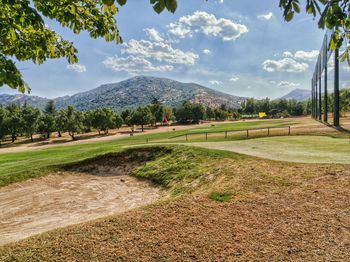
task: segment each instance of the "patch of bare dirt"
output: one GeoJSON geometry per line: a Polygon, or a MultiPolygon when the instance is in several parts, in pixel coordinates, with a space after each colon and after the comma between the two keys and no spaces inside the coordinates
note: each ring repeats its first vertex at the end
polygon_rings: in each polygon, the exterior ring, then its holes
{"type": "Polygon", "coordinates": [[[39,179],[35,179],[0,188],[0,245],[25,238],[33,235],[57,228],[115,214],[124,212],[131,209],[154,202],[160,197],[160,191],[151,184],[126,175],[133,168],[128,165],[121,168],[115,167],[115,168],[99,166],[95,168],[94,174],[71,172],[50,175],[39,179]]]}
{"type": "MultiPolygon", "coordinates": [[[[206,192],[199,192],[171,201],[162,202],[150,208],[135,209],[119,216],[110,217],[51,232],[0,248],[0,259],[16,259],[20,261],[37,260],[72,261],[348,261],[350,254],[350,173],[347,166],[292,164],[260,160],[258,162],[251,160],[237,162],[224,160],[230,164],[224,172],[225,176],[212,184],[218,190],[232,190],[240,188],[248,192],[228,203],[221,203],[210,200],[206,192]]],[[[223,162],[219,162],[218,167],[224,167],[223,162]]]]}

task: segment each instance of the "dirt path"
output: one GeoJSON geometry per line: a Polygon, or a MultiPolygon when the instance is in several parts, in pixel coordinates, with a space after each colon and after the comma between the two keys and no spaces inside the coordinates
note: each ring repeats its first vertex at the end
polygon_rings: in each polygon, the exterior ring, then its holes
{"type": "Polygon", "coordinates": [[[40,233],[57,228],[90,220],[118,213],[144,205],[150,204],[160,198],[160,194],[159,190],[150,184],[125,175],[111,176],[101,176],[73,173],[67,173],[59,175],[52,175],[38,179],[35,179],[11,185],[0,189],[0,245],[25,238],[40,233]]]}

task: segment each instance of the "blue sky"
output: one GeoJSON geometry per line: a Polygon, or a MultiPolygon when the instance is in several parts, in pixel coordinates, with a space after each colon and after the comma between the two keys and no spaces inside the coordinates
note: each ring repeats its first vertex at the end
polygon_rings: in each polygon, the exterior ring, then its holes
{"type": "MultiPolygon", "coordinates": [[[[76,35],[52,21],[47,21],[48,25],[59,33],[66,39],[72,41],[79,50],[79,64],[70,67],[64,59],[48,61],[40,66],[27,62],[17,64],[22,70],[25,79],[31,86],[33,95],[49,97],[65,96],[92,89],[102,84],[121,81],[136,75],[146,75],[166,77],[185,82],[195,82],[214,89],[236,95],[260,98],[267,96],[273,98],[279,97],[296,88],[309,89],[316,58],[323,38],[324,32],[317,28],[317,21],[304,14],[298,15],[290,24],[284,21],[276,0],[208,0],[179,0],[178,10],[173,14],[166,12],[159,15],[154,12],[148,0],[129,0],[125,6],[121,7],[117,17],[118,24],[125,44],[106,43],[103,39],[90,39],[86,33],[76,35]]],[[[13,93],[8,87],[1,87],[0,93],[13,93]]]]}

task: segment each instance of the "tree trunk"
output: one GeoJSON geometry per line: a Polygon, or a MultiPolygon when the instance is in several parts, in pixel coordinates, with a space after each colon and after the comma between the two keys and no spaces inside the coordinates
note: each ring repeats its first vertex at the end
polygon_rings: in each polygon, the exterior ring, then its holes
{"type": "Polygon", "coordinates": [[[51,138],[50,137],[50,132],[48,132],[47,135],[47,139],[51,138]]]}
{"type": "Polygon", "coordinates": [[[35,142],[33,140],[33,134],[30,134],[31,142],[35,142]]]}
{"type": "Polygon", "coordinates": [[[69,133],[73,141],[74,139],[75,141],[75,137],[73,132],[71,133],[72,132],[69,133]]]}
{"type": "Polygon", "coordinates": [[[141,125],[142,132],[144,132],[144,125],[141,125]]]}
{"type": "Polygon", "coordinates": [[[16,139],[16,135],[13,133],[11,134],[12,142],[13,143],[14,143],[16,139]]]}
{"type": "Polygon", "coordinates": [[[102,133],[100,132],[102,131],[98,130],[99,135],[102,133]]]}
{"type": "Polygon", "coordinates": [[[58,131],[58,136],[61,137],[62,137],[61,131],[58,131]]]}

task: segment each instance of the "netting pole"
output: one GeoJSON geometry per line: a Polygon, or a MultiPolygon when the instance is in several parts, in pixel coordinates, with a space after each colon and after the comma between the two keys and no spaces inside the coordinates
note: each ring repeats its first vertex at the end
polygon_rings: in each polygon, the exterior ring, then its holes
{"type": "Polygon", "coordinates": [[[316,71],[315,84],[315,119],[319,118],[318,117],[318,88],[317,77],[317,73],[316,71]]]}
{"type": "Polygon", "coordinates": [[[334,121],[333,125],[337,127],[340,123],[339,118],[339,113],[340,109],[339,104],[339,49],[336,49],[335,52],[335,56],[334,79],[334,110],[333,108],[334,121]]]}
{"type": "Polygon", "coordinates": [[[314,81],[312,77],[311,84],[311,115],[313,119],[315,115],[314,114],[314,81]]]}
{"type": "Polygon", "coordinates": [[[319,91],[318,89],[319,97],[318,109],[319,113],[318,118],[319,121],[322,121],[322,76],[321,64],[322,58],[321,54],[320,52],[318,63],[318,67],[317,65],[318,71],[318,85],[319,91]]]}
{"type": "Polygon", "coordinates": [[[327,73],[328,68],[327,64],[328,52],[328,44],[327,46],[328,41],[327,34],[325,37],[323,49],[324,53],[323,51],[324,72],[325,72],[324,75],[324,122],[328,122],[328,82],[328,71],[327,73]]]}

